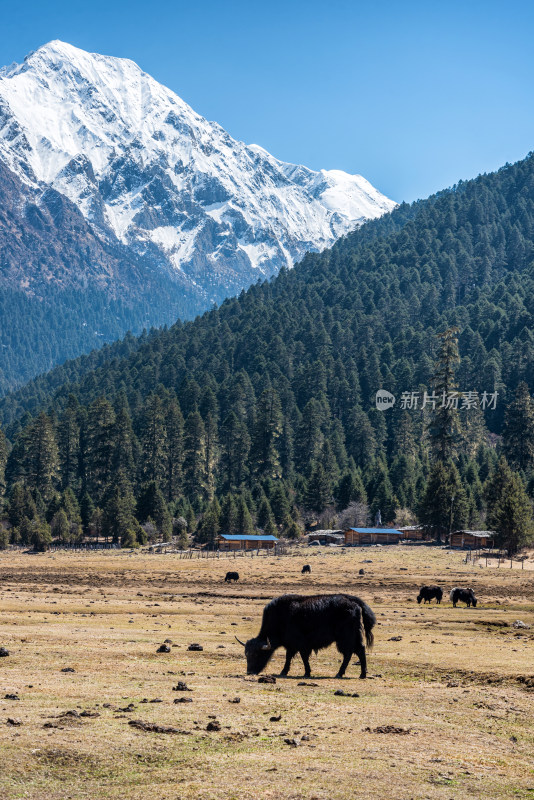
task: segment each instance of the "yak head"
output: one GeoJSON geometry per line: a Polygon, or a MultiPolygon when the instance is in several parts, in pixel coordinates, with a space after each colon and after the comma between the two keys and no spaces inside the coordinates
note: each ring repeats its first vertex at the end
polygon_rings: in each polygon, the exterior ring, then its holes
{"type": "Polygon", "coordinates": [[[257,637],[250,639],[245,644],[236,637],[237,641],[245,647],[245,654],[247,661],[247,674],[258,674],[265,668],[273,654],[274,650],[268,638],[264,639],[257,637]]]}
{"type": "Polygon", "coordinates": [[[420,604],[421,604],[423,598],[421,594],[419,594],[419,596],[417,598],[417,603],[420,604]]]}

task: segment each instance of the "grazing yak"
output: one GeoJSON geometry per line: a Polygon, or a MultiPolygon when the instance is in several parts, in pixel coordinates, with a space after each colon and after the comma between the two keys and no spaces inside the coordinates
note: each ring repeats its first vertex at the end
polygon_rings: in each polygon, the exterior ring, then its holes
{"type": "Polygon", "coordinates": [[[450,595],[450,599],[453,603],[453,607],[456,607],[458,601],[466,602],[467,608],[471,606],[476,607],[477,603],[477,600],[473,591],[472,588],[462,588],[456,587],[451,590],[450,595]]]}
{"type": "Polygon", "coordinates": [[[439,587],[435,585],[427,586],[426,585],[421,587],[417,600],[418,604],[421,604],[422,601],[430,603],[432,599],[436,599],[437,604],[440,604],[443,596],[443,590],[439,587]]]}
{"type": "Polygon", "coordinates": [[[280,676],[287,677],[293,656],[298,652],[302,658],[306,678],[311,676],[309,660],[312,651],[317,652],[335,643],[343,659],[336,677],[342,678],[354,652],[359,658],[361,670],[360,678],[367,678],[365,642],[370,649],[374,639],[372,630],[376,620],[373,610],[358,597],[343,594],[308,596],[289,594],[274,599],[264,608],[261,628],[259,634],[245,643],[238,640],[245,648],[248,674],[257,674],[263,670],[278,647],[286,648],[286,661],[280,676]]]}
{"type": "Polygon", "coordinates": [[[229,582],[233,581],[237,582],[239,579],[239,573],[234,571],[229,571],[228,573],[227,571],[225,578],[225,582],[229,582]]]}
{"type": "Polygon", "coordinates": [[[311,573],[311,566],[307,564],[303,566],[301,572],[303,574],[307,573],[311,573]]]}

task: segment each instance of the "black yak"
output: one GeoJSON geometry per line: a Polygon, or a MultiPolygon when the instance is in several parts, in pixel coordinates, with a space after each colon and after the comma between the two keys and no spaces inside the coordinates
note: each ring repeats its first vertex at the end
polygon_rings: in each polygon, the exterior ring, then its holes
{"type": "Polygon", "coordinates": [[[302,658],[306,678],[311,676],[309,660],[312,651],[317,652],[335,643],[343,659],[336,677],[342,678],[354,652],[359,657],[361,670],[360,678],[365,678],[367,673],[365,642],[370,649],[374,639],[372,630],[376,620],[373,610],[363,601],[357,597],[344,594],[305,596],[291,594],[275,598],[264,609],[261,628],[258,636],[244,643],[238,640],[245,648],[248,674],[257,674],[263,670],[278,647],[286,648],[286,660],[280,676],[287,676],[293,656],[298,652],[302,658]]]}
{"type": "Polygon", "coordinates": [[[225,582],[229,582],[233,581],[237,582],[239,579],[239,573],[234,571],[229,571],[228,573],[227,571],[225,578],[225,582]]]}
{"type": "Polygon", "coordinates": [[[307,573],[311,573],[311,566],[307,564],[303,566],[301,572],[303,574],[307,573]]]}
{"type": "Polygon", "coordinates": [[[473,591],[472,588],[462,588],[456,587],[451,590],[450,595],[450,599],[453,603],[453,607],[456,607],[457,602],[460,601],[466,603],[467,607],[471,606],[476,607],[477,603],[477,600],[473,591]]]}
{"type": "Polygon", "coordinates": [[[436,598],[437,604],[440,604],[443,596],[443,590],[439,587],[435,585],[429,586],[422,586],[418,595],[417,600],[419,605],[422,601],[430,603],[432,599],[436,598]]]}

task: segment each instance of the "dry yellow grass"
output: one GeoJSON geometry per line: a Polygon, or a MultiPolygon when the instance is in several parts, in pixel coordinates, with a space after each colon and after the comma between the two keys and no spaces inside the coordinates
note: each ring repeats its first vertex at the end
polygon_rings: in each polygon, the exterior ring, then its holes
{"type": "MultiPolygon", "coordinates": [[[[0,554],[0,645],[8,648],[11,656],[0,659],[0,798],[42,800],[120,798],[124,800],[183,800],[220,798],[240,800],[344,800],[348,798],[440,798],[534,798],[534,690],[527,685],[534,676],[534,584],[532,572],[465,564],[461,553],[423,547],[387,547],[318,552],[305,548],[297,556],[185,561],[174,555],[111,553],[0,554]],[[246,638],[258,632],[262,608],[269,599],[286,591],[329,592],[341,590],[361,595],[377,613],[376,644],[369,660],[371,680],[358,681],[358,667],[350,665],[347,680],[333,679],[341,658],[333,647],[312,658],[312,685],[301,686],[302,664],[296,657],[291,678],[268,685],[246,676],[243,652],[233,637],[246,638]],[[472,585],[481,601],[477,609],[452,608],[447,594],[454,585],[472,585]],[[418,606],[415,601],[419,584],[439,582],[447,592],[443,605],[418,606]],[[178,733],[143,732],[128,724],[131,718],[173,727],[178,733]],[[242,578],[236,586],[222,583],[226,570],[237,568],[242,578]],[[366,731],[388,725],[408,730],[407,734],[366,731]],[[169,654],[156,654],[156,648],[168,637],[174,644],[169,654]],[[334,696],[337,688],[360,694],[358,698],[334,696]],[[172,691],[178,681],[186,681],[192,692],[172,691]],[[510,627],[517,618],[532,626],[525,630],[510,627]],[[60,716],[68,711],[95,713],[99,716],[60,716]],[[203,652],[187,651],[191,642],[203,644],[203,652]],[[306,561],[312,565],[312,576],[300,575],[306,561]],[[215,716],[221,730],[205,730],[215,716]],[[193,702],[176,704],[172,701],[185,695],[193,702]],[[2,699],[16,693],[21,700],[2,699]]],[[[278,673],[284,656],[279,652],[267,670],[278,673]]]]}

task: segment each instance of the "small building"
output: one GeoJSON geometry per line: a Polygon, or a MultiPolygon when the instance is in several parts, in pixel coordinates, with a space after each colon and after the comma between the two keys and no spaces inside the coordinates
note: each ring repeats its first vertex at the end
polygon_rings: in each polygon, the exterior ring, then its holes
{"type": "Polygon", "coordinates": [[[306,534],[306,539],[309,545],[312,542],[317,542],[322,545],[344,545],[345,539],[343,530],[332,530],[316,530],[310,533],[306,534]]]}
{"type": "Polygon", "coordinates": [[[402,526],[397,529],[403,534],[403,538],[409,540],[414,540],[421,541],[427,538],[426,530],[421,526],[415,525],[413,526],[402,526]]]}
{"type": "Polygon", "coordinates": [[[243,550],[272,549],[279,540],[275,536],[271,535],[239,534],[238,535],[220,534],[218,541],[219,550],[243,550]]]}
{"type": "Polygon", "coordinates": [[[471,549],[492,548],[494,543],[495,532],[491,531],[480,531],[460,530],[451,533],[450,540],[450,544],[451,548],[464,549],[471,549]]]}
{"type": "Polygon", "coordinates": [[[390,528],[350,528],[344,532],[345,545],[350,546],[354,546],[368,544],[398,544],[404,537],[403,533],[399,530],[390,528]]]}

